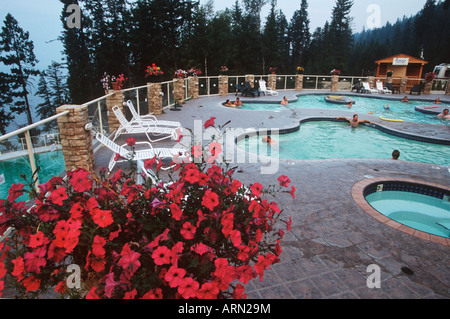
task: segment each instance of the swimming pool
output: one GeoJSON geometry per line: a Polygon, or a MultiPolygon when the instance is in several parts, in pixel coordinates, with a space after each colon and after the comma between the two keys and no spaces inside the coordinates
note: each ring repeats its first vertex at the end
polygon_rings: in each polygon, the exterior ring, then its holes
{"type": "MultiPolygon", "coordinates": [[[[18,183],[25,184],[24,179],[19,175],[24,174],[29,178],[32,176],[31,168],[28,156],[25,156],[0,162],[0,175],[4,175],[4,183],[0,187],[0,199],[6,199],[10,186],[18,183]]],[[[42,167],[39,171],[39,183],[42,184],[48,181],[51,177],[59,175],[65,171],[65,165],[62,151],[54,151],[43,153],[35,154],[36,165],[42,167]]],[[[22,195],[17,201],[25,201],[28,199],[26,195],[22,195]]]]}
{"type": "Polygon", "coordinates": [[[402,191],[379,191],[366,196],[367,202],[375,209],[382,214],[389,218],[409,227],[431,234],[443,237],[450,238],[450,204],[448,196],[444,196],[444,198],[438,198],[422,194],[402,191]]]}
{"type": "MultiPolygon", "coordinates": [[[[450,121],[445,122],[440,120],[434,115],[421,113],[415,110],[415,106],[427,104],[422,101],[413,101],[405,103],[403,102],[385,99],[353,96],[350,97],[356,101],[350,110],[346,105],[333,104],[326,102],[324,98],[327,95],[299,95],[297,101],[288,104],[288,108],[293,109],[300,109],[304,108],[342,110],[347,111],[352,115],[355,113],[373,113],[373,115],[379,117],[381,116],[410,122],[436,124],[450,125],[450,121]],[[391,110],[385,110],[383,106],[389,105],[391,110]]],[[[279,104],[249,103],[245,103],[242,108],[249,110],[254,110],[277,111],[287,109],[279,104]]]]}
{"type": "Polygon", "coordinates": [[[450,146],[427,143],[397,137],[363,125],[357,128],[351,128],[348,123],[328,121],[315,121],[301,124],[299,131],[287,134],[281,134],[277,137],[278,141],[278,147],[270,148],[262,141],[262,137],[254,136],[239,140],[236,144],[243,150],[263,156],[269,156],[282,159],[303,160],[333,159],[346,158],[360,158],[383,159],[391,158],[393,150],[400,150],[400,160],[419,162],[439,165],[450,166],[450,146]]]}

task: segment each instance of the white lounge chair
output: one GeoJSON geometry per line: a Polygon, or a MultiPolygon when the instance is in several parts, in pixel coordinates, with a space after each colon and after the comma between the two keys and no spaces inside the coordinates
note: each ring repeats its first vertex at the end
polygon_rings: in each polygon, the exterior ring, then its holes
{"type": "Polygon", "coordinates": [[[155,123],[141,122],[132,122],[127,120],[121,110],[118,106],[114,106],[113,111],[120,123],[121,124],[119,128],[115,133],[114,140],[121,134],[146,134],[146,135],[150,142],[155,142],[170,138],[174,140],[178,140],[178,127],[164,127],[160,126],[155,123]],[[165,136],[154,140],[152,140],[149,135],[150,134],[157,136],[164,135],[165,136]]]}
{"type": "Polygon", "coordinates": [[[362,82],[364,90],[365,91],[369,93],[378,93],[378,90],[374,89],[375,88],[370,88],[370,86],[368,82],[362,82]]]}
{"type": "Polygon", "coordinates": [[[259,80],[259,87],[260,91],[264,93],[265,95],[278,96],[278,92],[266,87],[266,82],[263,80],[259,80]]]}
{"type": "Polygon", "coordinates": [[[381,81],[377,81],[376,83],[376,87],[379,93],[388,94],[392,94],[392,91],[388,89],[385,87],[383,87],[383,83],[381,81]]]}
{"type": "Polygon", "coordinates": [[[96,138],[97,140],[113,152],[110,160],[108,166],[109,171],[112,171],[117,162],[121,161],[132,160],[134,161],[151,159],[155,157],[160,158],[172,158],[178,155],[182,157],[190,156],[185,149],[177,148],[155,148],[148,142],[136,142],[136,145],[140,145],[144,144],[148,145],[148,149],[135,150],[134,154],[133,152],[125,148],[126,144],[121,146],[116,143],[100,133],[97,133],[96,138]],[[116,162],[115,158],[118,153],[121,158],[116,162]]]}
{"type": "Polygon", "coordinates": [[[129,99],[126,103],[131,113],[133,118],[130,122],[136,122],[142,124],[149,124],[164,127],[180,128],[181,130],[181,124],[180,122],[172,121],[158,120],[155,116],[151,114],[145,115],[139,115],[135,108],[133,104],[129,99]]]}

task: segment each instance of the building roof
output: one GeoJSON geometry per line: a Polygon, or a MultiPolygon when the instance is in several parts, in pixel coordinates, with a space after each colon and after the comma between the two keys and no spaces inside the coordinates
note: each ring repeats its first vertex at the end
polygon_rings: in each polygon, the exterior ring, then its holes
{"type": "Polygon", "coordinates": [[[428,64],[428,61],[427,61],[417,58],[404,54],[398,54],[393,56],[385,58],[375,61],[376,64],[387,63],[393,63],[394,58],[409,58],[409,64],[421,64],[423,65],[428,64]]]}

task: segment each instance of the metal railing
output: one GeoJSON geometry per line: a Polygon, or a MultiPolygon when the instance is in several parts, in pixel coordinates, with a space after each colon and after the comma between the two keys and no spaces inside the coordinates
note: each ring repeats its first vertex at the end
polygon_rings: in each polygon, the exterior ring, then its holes
{"type": "MultiPolygon", "coordinates": [[[[24,134],[25,143],[28,156],[32,173],[36,172],[35,186],[36,190],[38,190],[39,180],[39,172],[37,172],[37,168],[35,156],[35,148],[34,148],[30,131],[40,126],[51,122],[63,116],[66,116],[70,111],[66,111],[48,118],[12,132],[4,135],[0,136],[0,142],[4,142],[11,138],[13,138],[21,134],[24,134]]],[[[0,156],[0,158],[5,158],[5,156],[0,156]]]]}

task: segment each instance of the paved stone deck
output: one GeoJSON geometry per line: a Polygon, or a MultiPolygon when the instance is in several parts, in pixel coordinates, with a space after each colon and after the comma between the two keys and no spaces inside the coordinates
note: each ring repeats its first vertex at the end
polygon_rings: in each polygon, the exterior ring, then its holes
{"type": "MultiPolygon", "coordinates": [[[[261,163],[239,165],[241,169],[235,176],[247,184],[258,182],[266,186],[277,183],[276,178],[283,174],[289,176],[297,190],[295,200],[288,193],[276,197],[286,216],[292,216],[292,230],[286,234],[282,244],[281,262],[267,271],[262,282],[256,279],[247,284],[248,298],[298,299],[309,298],[450,298],[450,247],[419,238],[395,229],[377,220],[362,210],[354,201],[351,194],[352,187],[360,181],[374,177],[404,178],[450,186],[450,167],[402,161],[359,159],[302,161],[281,160],[277,175],[261,175],[261,163]],[[366,282],[368,277],[367,266],[377,264],[381,269],[381,289],[368,289],[366,282]],[[412,270],[412,274],[404,273],[405,268],[412,270]]],[[[250,111],[226,108],[221,105],[227,98],[235,100],[234,94],[227,97],[205,97],[187,102],[179,113],[167,110],[158,119],[179,121],[187,128],[194,129],[194,120],[205,121],[214,116],[218,125],[231,120],[230,126],[236,128],[290,128],[298,126],[299,121],[312,117],[333,118],[337,116],[350,116],[347,111],[301,109],[293,111],[288,109],[284,112],[250,111]]],[[[360,118],[369,119],[378,124],[407,133],[446,140],[450,140],[450,125],[428,125],[412,123],[382,123],[378,118],[362,113],[360,118]]],[[[242,101],[280,101],[285,94],[292,102],[297,94],[318,93],[305,91],[281,91],[279,96],[271,96],[252,98],[241,97],[242,101]]],[[[450,97],[440,95],[422,96],[408,98],[423,100],[425,105],[437,98],[450,105],[450,97]]],[[[96,168],[103,167],[111,154],[102,149],[96,155],[96,168]]],[[[401,95],[378,95],[383,98],[402,99],[401,95]]]]}

